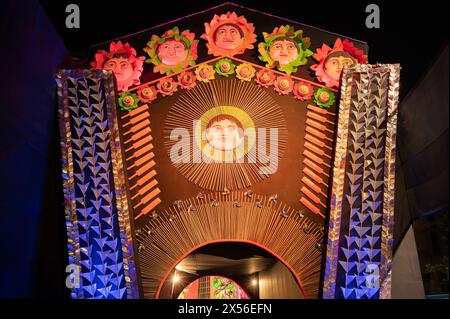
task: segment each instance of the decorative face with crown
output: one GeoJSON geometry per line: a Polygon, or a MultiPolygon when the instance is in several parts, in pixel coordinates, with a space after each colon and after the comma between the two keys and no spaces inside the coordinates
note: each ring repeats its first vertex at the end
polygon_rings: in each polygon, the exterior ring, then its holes
{"type": "Polygon", "coordinates": [[[226,50],[235,50],[241,45],[243,40],[242,36],[242,32],[239,26],[232,24],[224,24],[218,28],[215,34],[215,44],[220,48],[226,50]]]}
{"type": "Polygon", "coordinates": [[[195,34],[190,32],[189,30],[185,30],[181,33],[177,26],[167,31],[160,37],[157,35],[153,35],[144,50],[151,57],[145,61],[154,65],[154,73],[169,74],[182,71],[184,68],[195,65],[195,61],[197,58],[197,50],[198,40],[195,40],[195,34]]]}
{"type": "Polygon", "coordinates": [[[327,56],[324,63],[324,71],[328,76],[334,80],[339,81],[343,68],[353,65],[355,63],[355,59],[348,53],[343,51],[337,51],[327,56]]]}
{"type": "Polygon", "coordinates": [[[281,65],[287,65],[291,63],[297,59],[299,54],[298,50],[298,46],[296,42],[288,38],[280,39],[273,42],[269,49],[269,53],[271,58],[276,62],[277,62],[281,65]]]}
{"type": "Polygon", "coordinates": [[[303,31],[299,30],[295,31],[293,27],[288,25],[284,25],[275,28],[270,34],[263,31],[264,42],[259,43],[258,48],[258,52],[262,55],[258,56],[260,60],[266,62],[266,67],[271,68],[276,68],[280,71],[290,74],[297,71],[298,67],[307,63],[307,58],[313,54],[313,52],[309,50],[310,40],[308,37],[303,37],[303,31]]]}
{"type": "Polygon", "coordinates": [[[208,54],[212,54],[215,56],[233,56],[237,54],[242,54],[247,49],[253,49],[253,43],[256,42],[256,36],[254,32],[255,29],[252,23],[248,23],[244,16],[239,16],[234,12],[227,12],[226,14],[218,15],[214,15],[213,19],[209,23],[205,23],[205,32],[200,38],[207,40],[208,54]]]}
{"type": "Polygon", "coordinates": [[[205,134],[207,142],[214,148],[218,150],[225,151],[233,150],[238,147],[242,143],[244,139],[243,134],[243,127],[241,123],[234,117],[230,115],[225,114],[221,114],[211,119],[207,125],[206,128],[205,134]]]}
{"type": "Polygon", "coordinates": [[[91,61],[91,66],[95,69],[112,71],[116,79],[117,85],[119,91],[126,91],[131,86],[141,84],[139,79],[143,70],[143,63],[146,57],[137,57],[136,50],[127,43],[123,44],[120,41],[116,43],[111,41],[110,47],[110,51],[100,50],[95,54],[95,61],[91,61]]]}
{"type": "Polygon", "coordinates": [[[186,46],[182,41],[174,39],[170,39],[159,45],[157,51],[157,55],[161,62],[169,66],[177,65],[182,62],[187,58],[188,52],[186,46]]]}
{"type": "Polygon", "coordinates": [[[131,64],[127,58],[120,57],[116,57],[114,58],[108,59],[104,64],[104,65],[103,69],[106,70],[113,71],[114,74],[116,78],[117,82],[125,82],[132,77],[133,73],[133,68],[131,64]]]}
{"type": "Polygon", "coordinates": [[[320,48],[317,49],[315,54],[313,54],[313,58],[319,62],[310,67],[315,71],[316,76],[319,81],[324,83],[328,87],[339,87],[340,79],[343,69],[356,63],[360,63],[362,64],[367,63],[367,57],[362,50],[360,50],[350,41],[346,39],[342,41],[339,37],[335,42],[333,47],[330,47],[324,43],[320,48]]]}

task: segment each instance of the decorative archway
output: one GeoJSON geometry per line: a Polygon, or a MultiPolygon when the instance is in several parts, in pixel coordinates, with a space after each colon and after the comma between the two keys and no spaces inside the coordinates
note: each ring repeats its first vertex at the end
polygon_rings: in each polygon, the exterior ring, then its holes
{"type": "Polygon", "coordinates": [[[270,197],[260,196],[246,192],[237,192],[226,195],[220,193],[198,196],[178,203],[159,216],[154,216],[137,234],[140,269],[144,298],[158,298],[162,285],[172,271],[180,261],[192,252],[202,246],[216,242],[247,242],[266,250],[279,259],[293,274],[300,286],[305,298],[317,298],[320,278],[323,232],[322,228],[302,213],[292,209],[270,197]]]}

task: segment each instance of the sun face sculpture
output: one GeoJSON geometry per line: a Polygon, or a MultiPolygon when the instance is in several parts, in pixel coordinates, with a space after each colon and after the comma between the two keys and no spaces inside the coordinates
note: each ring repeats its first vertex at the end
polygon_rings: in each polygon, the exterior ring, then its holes
{"type": "Polygon", "coordinates": [[[185,177],[196,185],[202,188],[215,191],[236,190],[248,187],[263,180],[272,174],[266,169],[269,164],[263,161],[261,145],[266,145],[271,157],[277,164],[283,156],[287,138],[287,132],[284,117],[280,107],[266,90],[262,90],[251,81],[234,80],[230,81],[220,79],[206,83],[200,81],[193,89],[181,91],[179,97],[166,116],[164,127],[164,143],[173,166],[185,177]]]}
{"type": "Polygon", "coordinates": [[[214,148],[218,150],[225,151],[233,150],[234,149],[241,145],[244,139],[244,131],[243,126],[237,118],[231,115],[225,114],[220,114],[211,119],[206,126],[205,135],[207,142],[214,148]]]}
{"type": "Polygon", "coordinates": [[[207,124],[206,131],[205,135],[207,140],[210,145],[217,149],[222,150],[230,150],[235,148],[242,143],[243,135],[243,128],[241,123],[234,117],[229,115],[223,114],[224,115],[219,115],[214,118],[207,124]]]}
{"type": "Polygon", "coordinates": [[[254,48],[253,43],[256,42],[256,34],[253,33],[255,29],[252,23],[248,23],[244,16],[238,16],[235,12],[229,13],[214,16],[210,23],[205,23],[205,32],[200,38],[207,40],[208,54],[212,54],[215,56],[232,56],[244,53],[245,50],[254,48]]]}
{"type": "Polygon", "coordinates": [[[319,81],[324,83],[328,87],[339,87],[340,78],[343,68],[350,66],[356,63],[360,63],[362,64],[367,63],[367,57],[362,50],[357,49],[352,42],[347,39],[342,40],[338,38],[335,42],[333,48],[332,48],[325,44],[321,46],[312,57],[319,62],[310,67],[315,71],[316,76],[319,81]]]}
{"type": "Polygon", "coordinates": [[[120,40],[116,43],[111,41],[110,47],[110,51],[100,50],[95,54],[95,61],[90,62],[93,69],[106,70],[112,71],[114,73],[119,91],[126,91],[131,86],[141,84],[139,79],[142,73],[143,69],[144,56],[137,57],[136,50],[127,43],[123,44],[120,40]]]}
{"type": "Polygon", "coordinates": [[[167,31],[160,37],[154,34],[144,50],[150,57],[146,62],[154,64],[154,73],[168,74],[181,71],[186,67],[195,65],[195,61],[197,58],[197,50],[198,40],[195,40],[195,34],[185,30],[180,33],[178,28],[175,27],[167,31]]]}
{"type": "Polygon", "coordinates": [[[259,59],[264,62],[266,62],[266,67],[271,68],[276,68],[280,71],[290,74],[297,71],[297,67],[307,63],[307,58],[313,54],[313,52],[309,50],[310,44],[310,39],[307,37],[303,37],[303,30],[299,30],[295,31],[293,27],[287,25],[283,26],[277,27],[269,34],[265,32],[263,33],[264,41],[258,45],[258,50],[260,54],[259,59]]]}

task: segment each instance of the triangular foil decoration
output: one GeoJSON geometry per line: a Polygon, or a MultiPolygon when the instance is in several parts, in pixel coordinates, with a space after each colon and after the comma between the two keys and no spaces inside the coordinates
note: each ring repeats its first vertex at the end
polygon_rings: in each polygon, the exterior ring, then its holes
{"type": "Polygon", "coordinates": [[[366,262],[359,262],[361,263],[356,263],[357,272],[359,273],[359,274],[364,272],[367,267],[366,262]]]}
{"type": "MultiPolygon", "coordinates": [[[[356,238],[351,236],[345,235],[344,234],[346,241],[347,246],[350,250],[352,245],[355,242],[356,238]]],[[[348,258],[350,257],[345,256],[348,258]]],[[[344,249],[343,247],[342,249],[344,249]]]]}
{"type": "Polygon", "coordinates": [[[346,195],[347,201],[348,201],[350,206],[353,206],[355,201],[356,201],[358,197],[356,196],[354,196],[346,195]]]}
{"type": "Polygon", "coordinates": [[[350,273],[355,267],[356,266],[355,262],[339,261],[340,266],[343,268],[346,273],[350,273]]]}
{"type": "Polygon", "coordinates": [[[380,173],[382,169],[383,168],[380,168],[376,169],[370,169],[370,171],[372,175],[375,179],[378,177],[379,177],[380,173]]]}
{"type": "MultiPolygon", "coordinates": [[[[357,286],[359,287],[363,286],[366,282],[367,277],[363,275],[364,276],[356,276],[356,278],[357,286]]],[[[360,273],[363,271],[359,272],[360,273]]]]}
{"type": "Polygon", "coordinates": [[[372,154],[377,158],[379,158],[381,153],[383,152],[384,148],[385,147],[382,147],[378,148],[373,148],[372,150],[372,154]]]}
{"type": "Polygon", "coordinates": [[[385,182],[381,180],[379,181],[373,179],[369,179],[369,181],[373,189],[373,190],[377,190],[381,185],[382,187],[384,183],[385,182]]]}
{"type": "Polygon", "coordinates": [[[384,159],[382,158],[373,158],[372,161],[374,165],[375,168],[377,168],[382,164],[384,163],[384,159]]]}
{"type": "Polygon", "coordinates": [[[382,136],[385,133],[386,129],[384,129],[376,128],[374,132],[374,133],[377,138],[382,136]]]}
{"type": "Polygon", "coordinates": [[[349,152],[348,154],[354,163],[356,163],[361,156],[363,156],[363,153],[357,152],[349,152]]]}
{"type": "Polygon", "coordinates": [[[379,222],[380,218],[382,218],[383,214],[382,213],[370,212],[372,223],[374,223],[374,224],[378,222],[379,222]]]}
{"type": "Polygon", "coordinates": [[[379,242],[380,238],[380,236],[372,236],[366,235],[365,237],[369,243],[372,248],[379,242]]]}
{"type": "Polygon", "coordinates": [[[344,297],[344,299],[350,299],[352,296],[353,294],[353,299],[355,294],[355,289],[349,289],[342,287],[341,286],[341,290],[344,297]]]}
{"type": "Polygon", "coordinates": [[[362,174],[352,174],[348,172],[346,173],[349,180],[352,184],[355,184],[362,176],[362,174]]]}
{"type": "Polygon", "coordinates": [[[358,258],[358,262],[360,262],[361,263],[368,254],[369,253],[365,250],[358,250],[360,251],[356,251],[356,254],[358,258]]]}
{"type": "Polygon", "coordinates": [[[356,280],[356,275],[348,275],[347,277],[346,275],[345,282],[345,286],[347,287],[351,287],[355,286],[354,280],[355,282],[356,280]]]}
{"type": "Polygon", "coordinates": [[[368,255],[370,259],[371,260],[375,259],[375,258],[381,251],[381,249],[374,249],[364,248],[364,249],[368,255]]]}
{"type": "MultiPolygon", "coordinates": [[[[352,168],[352,173],[355,174],[356,174],[356,173],[358,170],[363,164],[361,163],[357,163],[351,162],[350,164],[352,168]]],[[[361,146],[358,147],[358,148],[359,149],[361,146]]],[[[354,193],[353,190],[352,193],[354,193]]]]}
{"type": "Polygon", "coordinates": [[[372,227],[357,227],[353,229],[358,233],[358,235],[361,237],[367,233],[371,228],[372,227]]]}
{"type": "MultiPolygon", "coordinates": [[[[360,214],[360,208],[358,207],[353,208],[353,207],[352,208],[350,214],[350,216],[351,218],[355,216],[356,215],[360,214]]],[[[351,207],[352,206],[354,205],[352,203],[351,207]]],[[[346,196],[348,196],[347,194],[346,196]]]]}
{"type": "Polygon", "coordinates": [[[355,250],[351,249],[341,248],[341,249],[345,256],[348,261],[356,252],[355,250]]]}
{"type": "Polygon", "coordinates": [[[370,299],[374,298],[378,298],[377,294],[379,293],[380,289],[378,288],[366,288],[368,298],[370,299]]]}
{"type": "Polygon", "coordinates": [[[365,295],[367,294],[367,290],[363,288],[359,289],[355,289],[356,294],[356,298],[359,299],[363,299],[368,296],[365,295]]]}

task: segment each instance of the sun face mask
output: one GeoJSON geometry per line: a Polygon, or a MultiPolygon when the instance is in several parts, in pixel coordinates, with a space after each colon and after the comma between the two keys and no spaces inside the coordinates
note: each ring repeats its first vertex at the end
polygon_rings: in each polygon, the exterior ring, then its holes
{"type": "Polygon", "coordinates": [[[137,57],[136,50],[127,43],[123,44],[121,41],[117,42],[111,42],[110,47],[110,51],[100,50],[95,54],[95,61],[90,62],[93,69],[105,70],[112,71],[115,75],[118,91],[126,91],[131,86],[140,84],[140,77],[142,74],[145,57],[137,57]]]}
{"type": "Polygon", "coordinates": [[[315,71],[317,79],[328,87],[339,87],[340,78],[343,69],[356,63],[367,63],[367,57],[362,50],[357,49],[352,42],[346,39],[342,40],[338,38],[335,42],[333,48],[332,48],[325,44],[321,46],[312,57],[319,62],[310,67],[315,71]]]}
{"type": "Polygon", "coordinates": [[[154,34],[144,49],[144,51],[151,57],[145,61],[154,65],[154,73],[169,74],[181,71],[185,68],[194,65],[197,58],[197,50],[198,40],[195,40],[195,34],[185,30],[180,33],[178,28],[175,27],[167,31],[160,37],[154,34]]]}
{"type": "Polygon", "coordinates": [[[298,66],[305,65],[307,62],[307,58],[313,54],[313,52],[309,50],[310,44],[310,39],[306,37],[303,37],[303,31],[299,30],[295,31],[293,27],[286,25],[275,28],[271,34],[263,32],[264,42],[258,44],[258,50],[260,54],[259,59],[264,62],[266,62],[266,67],[271,68],[276,68],[280,71],[290,74],[297,71],[298,66]]]}
{"type": "Polygon", "coordinates": [[[205,33],[200,37],[207,41],[208,53],[217,56],[232,56],[244,53],[245,50],[254,48],[253,43],[256,42],[256,34],[253,33],[255,29],[252,23],[248,23],[244,16],[237,16],[236,12],[231,13],[230,12],[220,15],[214,15],[213,19],[209,23],[205,23],[205,33]]]}

